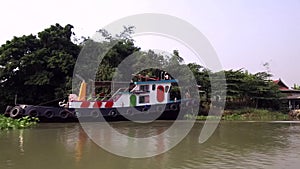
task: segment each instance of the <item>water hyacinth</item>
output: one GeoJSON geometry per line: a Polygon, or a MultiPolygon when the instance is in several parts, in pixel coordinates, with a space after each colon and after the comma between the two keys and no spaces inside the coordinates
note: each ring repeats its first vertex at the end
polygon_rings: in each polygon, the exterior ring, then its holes
{"type": "Polygon", "coordinates": [[[38,118],[34,117],[32,117],[26,116],[19,119],[15,119],[8,117],[3,116],[5,115],[0,115],[0,130],[11,129],[21,129],[30,127],[36,125],[39,120],[38,118]]]}

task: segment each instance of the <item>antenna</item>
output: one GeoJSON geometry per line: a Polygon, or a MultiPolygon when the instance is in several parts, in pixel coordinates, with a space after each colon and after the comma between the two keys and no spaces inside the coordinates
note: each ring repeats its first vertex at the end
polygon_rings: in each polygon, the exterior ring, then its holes
{"type": "Polygon", "coordinates": [[[14,104],[17,105],[17,94],[15,94],[14,104]]]}
{"type": "Polygon", "coordinates": [[[84,78],[78,74],[75,74],[75,76],[79,78],[81,81],[85,82],[84,78]]]}

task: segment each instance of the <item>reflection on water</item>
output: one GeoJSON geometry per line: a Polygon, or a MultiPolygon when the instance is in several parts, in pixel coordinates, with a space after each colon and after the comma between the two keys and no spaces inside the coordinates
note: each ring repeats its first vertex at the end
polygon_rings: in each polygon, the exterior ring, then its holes
{"type": "MultiPolygon", "coordinates": [[[[227,168],[299,168],[300,162],[300,124],[292,123],[278,123],[256,122],[252,123],[242,122],[222,122],[209,140],[203,144],[199,144],[198,139],[203,123],[199,121],[193,128],[184,140],[174,148],[163,154],[149,158],[141,159],[135,159],[120,157],[112,154],[100,148],[87,135],[78,123],[60,124],[41,124],[37,127],[32,129],[0,131],[0,169],[33,169],[37,168],[50,169],[56,168],[60,169],[79,169],[83,168],[88,169],[108,168],[116,169],[120,168],[141,169],[164,168],[227,168]]],[[[172,123],[168,122],[157,122],[149,124],[136,124],[128,122],[122,122],[111,124],[118,132],[129,136],[142,138],[159,134],[165,131],[172,123]]],[[[108,130],[101,129],[94,131],[92,132],[107,143],[115,142],[119,141],[120,147],[125,146],[131,146],[133,151],[137,143],[130,139],[126,140],[119,140],[108,130]]],[[[157,151],[170,145],[172,141],[172,134],[168,137],[158,137],[144,146],[147,151],[157,151]]]]}
{"type": "Polygon", "coordinates": [[[24,148],[23,143],[23,131],[25,130],[21,129],[19,133],[19,144],[20,152],[23,153],[24,153],[24,149],[23,146],[24,148]]]}

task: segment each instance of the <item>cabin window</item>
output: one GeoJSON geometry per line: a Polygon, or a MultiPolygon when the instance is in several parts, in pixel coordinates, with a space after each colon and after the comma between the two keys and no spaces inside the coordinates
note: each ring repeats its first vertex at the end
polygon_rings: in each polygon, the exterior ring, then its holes
{"type": "Polygon", "coordinates": [[[156,88],[156,85],[154,83],[152,86],[152,87],[153,92],[156,88]]]}
{"type": "Polygon", "coordinates": [[[172,87],[173,86],[169,86],[169,91],[167,92],[171,93],[172,87]]]}
{"type": "Polygon", "coordinates": [[[149,92],[149,85],[141,85],[140,88],[141,91],[149,92]]]}
{"type": "Polygon", "coordinates": [[[165,89],[165,93],[168,93],[169,89],[169,86],[166,86],[165,89]]]}
{"type": "Polygon", "coordinates": [[[149,95],[144,95],[146,96],[139,96],[139,102],[140,104],[145,103],[149,103],[150,102],[149,95]]]}

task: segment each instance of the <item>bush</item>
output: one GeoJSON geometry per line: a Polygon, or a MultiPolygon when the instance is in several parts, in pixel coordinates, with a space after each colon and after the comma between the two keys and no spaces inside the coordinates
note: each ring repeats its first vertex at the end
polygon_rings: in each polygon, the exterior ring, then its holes
{"type": "MultiPolygon", "coordinates": [[[[246,108],[245,108],[244,109],[234,110],[232,115],[235,115],[239,117],[241,121],[242,120],[259,120],[264,121],[281,120],[289,120],[289,116],[286,114],[280,113],[282,112],[273,111],[265,109],[246,108]]],[[[230,117],[228,118],[230,121],[230,117]]],[[[223,117],[226,118],[226,116],[223,117]]],[[[231,115],[227,115],[229,116],[231,115]]]]}
{"type": "MultiPolygon", "coordinates": [[[[244,108],[242,109],[232,110],[228,110],[224,111],[224,112],[221,119],[223,120],[230,121],[235,121],[233,120],[240,121],[276,121],[280,120],[281,121],[286,120],[290,120],[290,118],[288,114],[284,114],[280,112],[267,110],[265,109],[264,109],[244,108]]],[[[206,116],[200,115],[196,116],[190,115],[186,115],[185,118],[187,119],[206,120],[216,120],[220,118],[219,116],[206,116]]]]}
{"type": "Polygon", "coordinates": [[[31,126],[36,125],[39,120],[38,118],[34,117],[32,117],[26,116],[19,119],[15,119],[8,117],[3,116],[5,115],[0,115],[0,130],[9,129],[19,129],[31,127],[31,126]]]}

